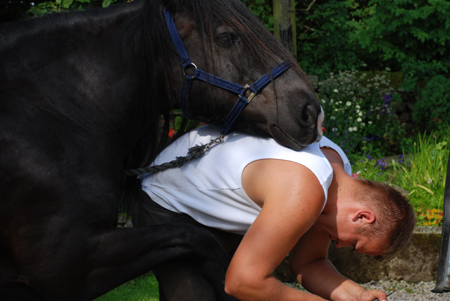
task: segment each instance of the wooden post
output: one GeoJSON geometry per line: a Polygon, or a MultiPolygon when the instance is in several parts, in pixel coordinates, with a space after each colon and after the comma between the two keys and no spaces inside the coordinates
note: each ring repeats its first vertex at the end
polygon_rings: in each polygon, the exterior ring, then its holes
{"type": "Polygon", "coordinates": [[[295,8],[295,0],[273,0],[274,32],[275,37],[280,40],[280,41],[291,54],[297,59],[297,52],[296,31],[295,8]]]}

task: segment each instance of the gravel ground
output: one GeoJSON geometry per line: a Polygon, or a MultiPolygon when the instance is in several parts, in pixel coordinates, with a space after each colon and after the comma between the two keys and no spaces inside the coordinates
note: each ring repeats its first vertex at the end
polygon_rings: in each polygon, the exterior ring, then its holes
{"type": "Polygon", "coordinates": [[[410,283],[403,281],[386,280],[384,281],[374,281],[361,285],[368,289],[378,289],[386,292],[393,291],[395,292],[388,297],[388,301],[397,300],[417,301],[438,300],[450,300],[450,293],[436,294],[430,291],[435,288],[435,282],[428,282],[410,283]]]}
{"type": "MultiPolygon", "coordinates": [[[[376,289],[384,291],[387,293],[393,291],[395,292],[388,297],[388,301],[400,300],[405,301],[417,301],[440,300],[450,300],[450,293],[436,294],[430,291],[435,288],[435,282],[429,282],[409,283],[405,281],[385,280],[381,281],[372,281],[361,285],[367,289],[376,289]]],[[[290,286],[302,289],[299,284],[295,284],[290,286]]]]}

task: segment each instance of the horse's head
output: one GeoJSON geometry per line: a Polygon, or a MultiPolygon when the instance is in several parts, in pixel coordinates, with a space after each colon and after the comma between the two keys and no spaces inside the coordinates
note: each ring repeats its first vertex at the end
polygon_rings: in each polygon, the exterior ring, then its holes
{"type": "MultiPolygon", "coordinates": [[[[177,30],[182,40],[190,59],[199,69],[242,86],[250,85],[281,63],[287,61],[292,66],[255,95],[252,101],[239,116],[234,124],[233,129],[247,133],[265,137],[272,137],[279,143],[292,149],[299,150],[321,138],[321,123],[323,118],[320,106],[315,93],[302,72],[292,57],[264,26],[237,0],[210,0],[206,1],[193,1],[190,5],[180,9],[169,5],[168,10],[172,9],[177,30]]],[[[189,93],[187,109],[194,118],[208,123],[223,124],[228,114],[238,99],[238,95],[198,80],[193,80],[189,93]]],[[[195,68],[191,65],[187,68],[175,67],[173,86],[177,93],[178,98],[184,76],[183,72],[192,75],[195,68]]],[[[246,91],[244,96],[250,98],[251,91],[246,91]]]]}

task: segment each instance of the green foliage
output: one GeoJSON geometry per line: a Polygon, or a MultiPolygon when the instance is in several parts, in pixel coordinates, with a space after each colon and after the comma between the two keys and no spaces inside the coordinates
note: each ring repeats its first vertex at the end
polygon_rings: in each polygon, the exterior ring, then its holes
{"type": "Polygon", "coordinates": [[[450,124],[450,79],[442,75],[438,75],[430,78],[427,82],[424,88],[418,89],[418,100],[413,115],[414,120],[420,124],[424,125],[428,129],[436,129],[440,122],[446,122],[450,124]]]}
{"type": "Polygon", "coordinates": [[[273,18],[272,1],[262,0],[241,0],[252,12],[255,16],[257,16],[267,29],[273,32],[273,18]]]}
{"type": "Polygon", "coordinates": [[[297,6],[302,7],[298,14],[298,27],[297,31],[298,35],[298,54],[299,62],[303,70],[308,74],[313,74],[317,75],[322,79],[326,78],[330,72],[336,73],[340,70],[359,69],[364,65],[364,61],[359,58],[358,51],[349,41],[348,32],[351,28],[346,24],[351,18],[351,12],[355,4],[353,0],[332,0],[330,1],[324,1],[320,4],[313,5],[309,11],[304,11],[310,6],[310,1],[300,1],[297,6]]]}
{"type": "Polygon", "coordinates": [[[341,70],[356,69],[383,70],[387,67],[394,71],[401,71],[416,84],[419,79],[449,72],[450,62],[448,51],[450,40],[450,3],[446,0],[371,0],[319,1],[306,10],[311,1],[301,0],[297,4],[299,21],[298,40],[298,57],[303,70],[307,73],[319,75],[323,79],[331,72],[337,72],[341,70]]]}
{"type": "Polygon", "coordinates": [[[391,108],[392,92],[385,74],[378,75],[368,78],[368,73],[361,73],[360,77],[355,70],[341,72],[337,75],[330,74],[330,79],[323,83],[319,97],[325,112],[325,120],[326,136],[343,148],[344,152],[351,157],[357,154],[381,158],[385,155],[390,155],[401,152],[402,143],[407,143],[404,129],[391,108]]]}
{"type": "MultiPolygon", "coordinates": [[[[346,22],[350,28],[348,35],[350,41],[358,44],[361,48],[366,50],[364,61],[374,68],[379,69],[378,63],[390,67],[394,70],[403,70],[407,67],[412,68],[418,62],[427,63],[443,59],[448,50],[450,39],[450,3],[446,0],[371,0],[366,7],[359,8],[352,12],[353,19],[346,22]]],[[[449,63],[447,58],[447,68],[449,63]]]]}
{"type": "Polygon", "coordinates": [[[405,166],[396,162],[392,162],[394,171],[392,182],[401,187],[409,191],[409,197],[414,207],[419,208],[434,209],[442,209],[450,147],[448,140],[450,133],[450,129],[447,124],[441,124],[440,130],[427,134],[419,135],[413,149],[410,159],[410,163],[405,166]]]}

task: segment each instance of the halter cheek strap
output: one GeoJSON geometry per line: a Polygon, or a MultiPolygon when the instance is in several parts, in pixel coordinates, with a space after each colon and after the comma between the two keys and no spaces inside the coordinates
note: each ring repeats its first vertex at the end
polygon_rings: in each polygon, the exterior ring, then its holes
{"type": "Polygon", "coordinates": [[[290,63],[286,62],[282,63],[260,78],[251,85],[242,86],[211,74],[200,69],[191,61],[189,57],[176,27],[172,16],[169,11],[163,8],[166,21],[170,34],[177,50],[183,67],[185,76],[182,87],[180,97],[180,107],[187,118],[194,119],[188,108],[187,102],[192,81],[196,79],[213,85],[236,94],[239,98],[237,102],[233,107],[229,113],[221,130],[221,135],[226,135],[230,130],[234,122],[245,107],[251,102],[255,95],[265,88],[269,83],[291,67],[290,63]],[[194,68],[193,75],[187,75],[187,69],[194,68]],[[244,97],[248,89],[251,93],[248,98],[244,97]]]}

